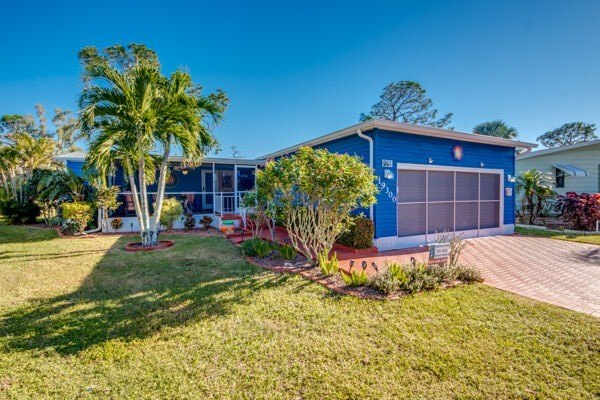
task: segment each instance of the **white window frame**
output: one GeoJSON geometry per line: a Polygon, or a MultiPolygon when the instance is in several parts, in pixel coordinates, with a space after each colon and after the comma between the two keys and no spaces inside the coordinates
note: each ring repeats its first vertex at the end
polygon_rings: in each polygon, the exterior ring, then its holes
{"type": "MultiPolygon", "coordinates": [[[[504,169],[479,168],[435,165],[420,164],[398,163],[396,170],[440,171],[447,172],[463,172],[478,173],[479,187],[477,203],[478,205],[478,229],[465,231],[454,231],[466,237],[476,237],[500,234],[504,231],[504,169]],[[481,174],[499,174],[499,227],[482,229],[480,228],[481,188],[481,174]]],[[[408,236],[399,237],[398,220],[398,204],[408,204],[396,202],[396,236],[399,244],[410,244],[418,242],[427,243],[436,235],[428,233],[428,212],[427,207],[429,195],[428,194],[428,173],[426,176],[426,195],[425,199],[426,209],[426,227],[424,235],[408,236]]],[[[456,174],[454,174],[454,217],[454,227],[456,227],[456,174]]],[[[398,183],[396,189],[396,197],[399,198],[398,183]]],[[[494,203],[497,200],[487,200],[494,203]]]]}

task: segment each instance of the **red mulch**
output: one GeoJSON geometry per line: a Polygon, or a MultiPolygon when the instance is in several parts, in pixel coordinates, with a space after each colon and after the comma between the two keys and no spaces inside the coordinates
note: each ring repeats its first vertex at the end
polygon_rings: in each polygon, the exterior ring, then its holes
{"type": "Polygon", "coordinates": [[[174,245],[174,241],[170,240],[159,240],[157,245],[149,247],[144,247],[141,242],[136,242],[128,243],[125,247],[125,251],[130,252],[154,251],[156,251],[171,247],[174,245]]]}

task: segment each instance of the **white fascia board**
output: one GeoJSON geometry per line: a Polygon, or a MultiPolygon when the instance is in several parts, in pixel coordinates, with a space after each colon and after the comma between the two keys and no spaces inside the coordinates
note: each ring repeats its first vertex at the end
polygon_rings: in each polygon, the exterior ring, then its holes
{"type": "Polygon", "coordinates": [[[572,145],[555,148],[545,149],[527,153],[517,155],[517,160],[520,160],[554,153],[576,149],[589,146],[600,144],[600,138],[595,140],[578,143],[572,145]]]}
{"type": "Polygon", "coordinates": [[[383,120],[369,120],[305,142],[259,157],[259,159],[264,159],[276,157],[291,153],[301,147],[306,146],[310,147],[329,142],[337,139],[355,134],[359,128],[365,133],[376,128],[388,131],[447,139],[508,147],[528,149],[537,147],[537,144],[506,139],[490,136],[422,126],[415,125],[383,120]]]}

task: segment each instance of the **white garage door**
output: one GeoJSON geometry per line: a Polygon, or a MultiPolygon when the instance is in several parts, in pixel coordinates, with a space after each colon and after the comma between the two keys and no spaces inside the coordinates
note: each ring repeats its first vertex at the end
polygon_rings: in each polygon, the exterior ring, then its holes
{"type": "Polygon", "coordinates": [[[398,238],[407,238],[407,242],[427,242],[432,240],[436,232],[447,231],[461,232],[467,237],[481,236],[501,233],[503,208],[502,197],[503,171],[480,169],[406,165],[399,164],[398,168],[397,181],[397,214],[398,238]]]}

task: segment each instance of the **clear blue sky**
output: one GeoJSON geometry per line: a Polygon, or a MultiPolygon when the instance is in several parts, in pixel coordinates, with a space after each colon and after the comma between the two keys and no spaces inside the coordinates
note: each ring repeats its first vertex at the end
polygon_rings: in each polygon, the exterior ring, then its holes
{"type": "Polygon", "coordinates": [[[351,125],[377,101],[383,87],[394,80],[414,80],[423,84],[440,113],[455,112],[454,128],[470,132],[476,123],[499,118],[518,128],[522,140],[534,140],[537,136],[564,123],[578,120],[600,124],[600,1],[492,1],[330,2],[206,2],[146,1],[134,6],[125,1],[79,2],[15,2],[2,0],[0,83],[0,114],[33,113],[35,102],[44,104],[50,115],[55,106],[75,110],[80,87],[77,51],[88,44],[99,47],[133,42],[144,43],[158,52],[165,74],[183,66],[207,89],[223,88],[232,100],[224,122],[215,132],[226,156],[230,155],[229,145],[237,145],[245,157],[253,157],[351,125]]]}

